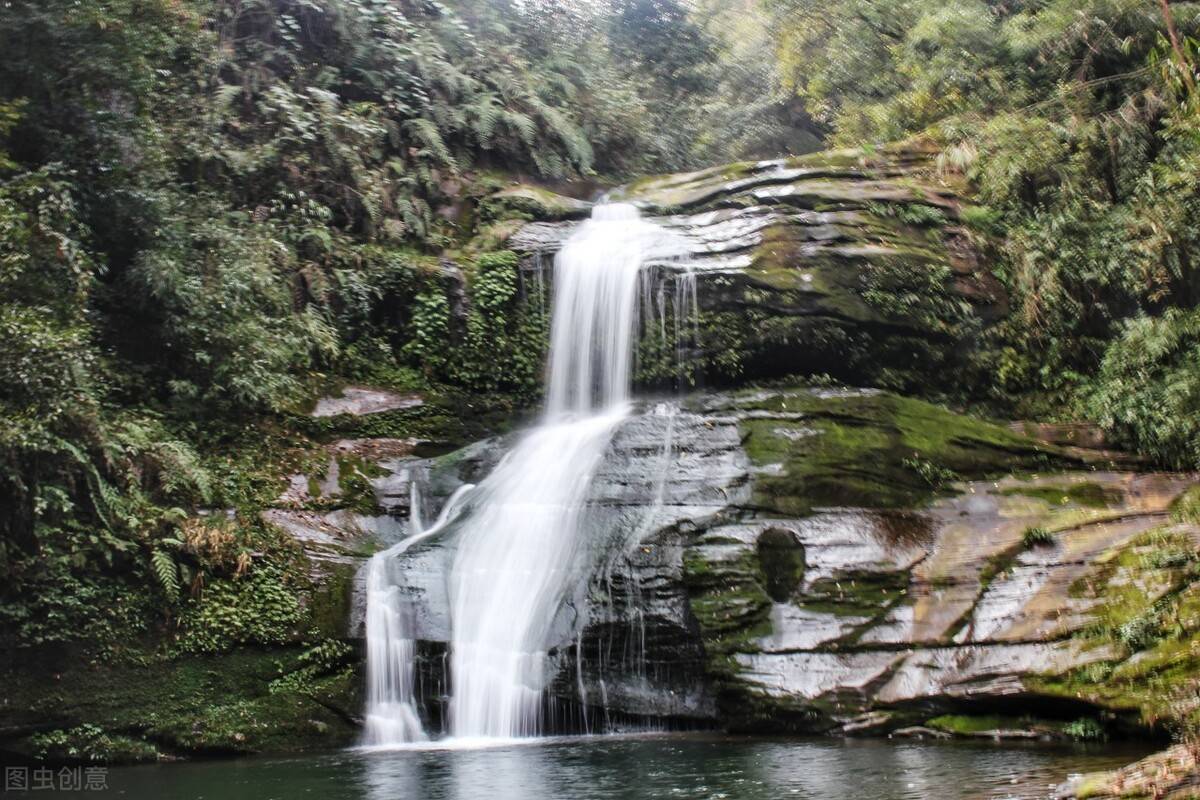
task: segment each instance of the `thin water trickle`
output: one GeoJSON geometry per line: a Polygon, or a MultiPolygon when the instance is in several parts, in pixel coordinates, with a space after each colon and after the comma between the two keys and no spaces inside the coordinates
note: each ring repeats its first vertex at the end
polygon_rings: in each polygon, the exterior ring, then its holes
{"type": "MultiPolygon", "coordinates": [[[[451,618],[450,669],[450,728],[452,736],[464,739],[529,737],[540,734],[548,641],[556,615],[573,585],[591,576],[581,543],[586,527],[586,493],[618,426],[629,414],[633,346],[637,328],[639,273],[648,260],[674,257],[684,251],[682,238],[642,219],[631,204],[600,205],[565,244],[555,259],[547,398],[544,420],[513,448],[474,492],[456,532],[457,541],[448,577],[451,618]]],[[[389,596],[378,586],[368,597],[368,671],[372,688],[396,668],[376,661],[385,645],[370,638],[384,634],[389,596]]],[[[411,697],[411,678],[402,671],[391,681],[411,697]]],[[[368,715],[396,712],[396,708],[368,705],[368,715]]],[[[412,652],[394,647],[393,656],[406,659],[411,672],[412,652]]],[[[411,735],[410,726],[398,724],[391,729],[400,737],[411,735]]],[[[437,530],[437,525],[417,537],[424,539],[437,530]]]]}

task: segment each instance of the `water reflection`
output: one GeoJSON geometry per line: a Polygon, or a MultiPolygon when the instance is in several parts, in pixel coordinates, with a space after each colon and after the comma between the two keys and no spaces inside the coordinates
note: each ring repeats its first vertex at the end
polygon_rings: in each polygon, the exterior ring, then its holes
{"type": "Polygon", "coordinates": [[[115,769],[109,775],[110,795],[128,798],[171,798],[175,800],[287,800],[307,796],[329,800],[632,800],[651,797],[675,800],[826,800],[831,797],[853,797],[859,800],[987,800],[1047,797],[1050,787],[1064,780],[1069,773],[1111,768],[1142,756],[1145,751],[968,743],[938,743],[838,740],[739,739],[714,736],[658,736],[654,737],[570,739],[478,749],[410,749],[374,752],[348,752],[312,757],[250,759],[115,769]]]}

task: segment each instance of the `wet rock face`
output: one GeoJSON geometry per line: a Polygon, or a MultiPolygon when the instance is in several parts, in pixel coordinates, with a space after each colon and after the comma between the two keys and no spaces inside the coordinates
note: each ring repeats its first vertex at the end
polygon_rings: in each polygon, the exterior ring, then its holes
{"type": "MultiPolygon", "coordinates": [[[[890,386],[937,385],[970,348],[979,328],[1004,313],[1006,300],[999,284],[981,265],[957,219],[964,203],[959,187],[938,176],[929,153],[897,150],[870,157],[860,153],[829,153],[786,160],[733,165],[695,173],[648,179],[613,192],[614,198],[638,204],[660,224],[682,233],[692,244],[688,256],[659,266],[648,292],[648,315],[667,319],[648,324],[642,341],[640,379],[647,384],[675,382],[680,360],[710,383],[731,383],[749,377],[828,373],[859,382],[876,383],[886,368],[890,386]],[[663,335],[690,308],[681,307],[681,280],[693,281],[699,308],[697,330],[678,346],[663,335]]],[[[555,214],[526,225],[510,237],[509,247],[526,254],[525,271],[539,274],[578,224],[555,214]]]]}
{"type": "Polygon", "coordinates": [[[804,549],[794,533],[784,528],[769,528],[759,536],[756,545],[759,564],[765,579],[765,589],[769,597],[776,603],[785,603],[790,599],[799,586],[803,577],[805,565],[804,549]]]}
{"type": "MultiPolygon", "coordinates": [[[[619,429],[590,489],[584,548],[576,590],[559,612],[548,654],[547,688],[557,702],[563,727],[593,729],[624,720],[654,717],[708,722],[716,714],[705,674],[705,657],[699,628],[691,613],[687,592],[682,582],[682,551],[696,528],[735,510],[748,496],[749,484],[745,456],[739,449],[736,421],[681,412],[675,407],[660,406],[631,417],[619,429]]],[[[452,523],[443,533],[397,557],[389,566],[402,593],[411,600],[417,637],[422,643],[429,686],[445,685],[441,655],[450,639],[449,601],[446,591],[446,572],[453,562],[458,530],[452,523]]],[[[439,503],[462,483],[482,479],[480,464],[494,465],[504,446],[498,442],[479,445],[465,453],[423,463],[439,503]]],[[[405,468],[413,475],[423,467],[409,463],[405,468]]],[[[427,706],[437,705],[438,698],[428,697],[427,706]]]]}
{"type": "MultiPolygon", "coordinates": [[[[1085,711],[1078,702],[1041,694],[1039,679],[1117,657],[1110,647],[1089,645],[1074,635],[1095,623],[1096,607],[1085,588],[1105,561],[1151,530],[1169,524],[1167,508],[1195,477],[1084,469],[1073,452],[915,401],[877,392],[792,389],[703,396],[676,408],[646,406],[620,427],[591,490],[584,579],[560,612],[547,658],[546,685],[560,729],[599,729],[649,717],[681,724],[716,724],[739,730],[877,733],[914,726],[939,713],[994,710],[1012,702],[1074,718],[1085,711]],[[1029,544],[1025,533],[1035,526],[1051,531],[1049,543],[1029,544]],[[1017,469],[1027,477],[1000,477],[1017,469]]],[[[392,565],[397,581],[412,600],[426,658],[421,667],[429,709],[436,709],[446,681],[443,656],[449,636],[445,573],[456,545],[453,525],[443,535],[406,553],[392,565]]],[[[505,447],[492,441],[408,470],[425,476],[432,498],[447,496],[461,481],[481,479],[505,447]]],[[[1166,585],[1146,583],[1145,592],[1165,592],[1166,585]]]]}

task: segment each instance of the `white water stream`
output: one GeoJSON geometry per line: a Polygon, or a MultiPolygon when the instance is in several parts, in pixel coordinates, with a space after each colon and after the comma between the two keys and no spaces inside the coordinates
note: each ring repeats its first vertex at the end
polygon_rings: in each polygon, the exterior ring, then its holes
{"type": "MultiPolygon", "coordinates": [[[[543,422],[527,434],[472,493],[457,532],[457,545],[448,577],[452,632],[450,647],[450,732],[460,740],[526,737],[540,734],[547,642],[556,615],[575,582],[591,577],[583,557],[587,491],[617,428],[629,412],[631,371],[637,326],[639,273],[646,262],[683,253],[681,238],[640,218],[633,205],[599,205],[566,243],[555,259],[547,402],[543,422]]],[[[386,559],[439,531],[458,512],[448,503],[442,520],[374,559],[368,578],[368,745],[418,741],[424,738],[413,707],[413,641],[394,587],[386,586],[386,559]]]]}

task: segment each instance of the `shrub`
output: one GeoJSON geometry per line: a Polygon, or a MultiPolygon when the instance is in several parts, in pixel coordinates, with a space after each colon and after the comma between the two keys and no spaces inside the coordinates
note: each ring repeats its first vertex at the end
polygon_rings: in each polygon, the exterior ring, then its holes
{"type": "Polygon", "coordinates": [[[1147,649],[1155,645],[1164,635],[1163,609],[1156,605],[1119,626],[1115,632],[1117,639],[1131,651],[1139,651],[1147,649]]]}
{"type": "Polygon", "coordinates": [[[86,724],[66,730],[60,729],[32,735],[28,740],[38,759],[60,762],[84,761],[89,762],[117,763],[153,760],[157,755],[157,750],[150,743],[108,733],[98,726],[91,724],[86,724]]]}
{"type": "Polygon", "coordinates": [[[246,577],[214,581],[205,590],[201,598],[190,603],[180,617],[181,634],[178,643],[181,649],[188,652],[222,652],[241,644],[282,644],[294,639],[296,626],[302,621],[302,612],[294,592],[286,584],[282,573],[273,567],[256,569],[246,577]]]}
{"type": "Polygon", "coordinates": [[[1119,442],[1152,456],[1161,462],[1175,467],[1192,468],[1200,465],[1200,417],[1194,411],[1200,404],[1200,311],[1171,309],[1158,318],[1138,317],[1124,324],[1120,337],[1107,348],[1100,371],[1084,398],[1084,409],[1119,442]]]}

